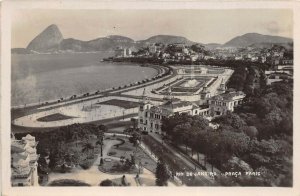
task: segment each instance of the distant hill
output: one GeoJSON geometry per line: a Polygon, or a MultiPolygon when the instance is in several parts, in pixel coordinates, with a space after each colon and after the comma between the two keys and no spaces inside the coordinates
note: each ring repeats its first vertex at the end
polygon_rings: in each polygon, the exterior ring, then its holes
{"type": "Polygon", "coordinates": [[[281,45],[287,48],[292,48],[293,39],[283,37],[275,36],[263,35],[256,33],[250,33],[240,36],[234,38],[223,45],[215,43],[203,44],[192,41],[186,38],[181,36],[167,35],[156,35],[144,40],[136,41],[136,42],[132,39],[124,36],[116,35],[112,35],[95,39],[88,41],[84,41],[72,38],[64,39],[58,27],[54,24],[52,24],[39,34],[28,44],[27,48],[18,48],[12,49],[12,53],[16,53],[20,54],[52,52],[63,51],[78,52],[107,51],[111,51],[119,47],[130,47],[134,50],[138,48],[146,47],[154,43],[172,44],[173,43],[183,43],[187,45],[200,44],[204,46],[209,50],[214,49],[218,47],[246,47],[248,46],[257,47],[272,46],[272,44],[276,44],[281,45]]]}
{"type": "Polygon", "coordinates": [[[145,40],[141,40],[136,42],[139,48],[140,47],[144,47],[154,43],[170,44],[175,43],[183,43],[187,45],[191,45],[197,43],[192,41],[191,41],[186,38],[181,36],[167,35],[155,35],[157,36],[153,36],[145,40]]]}
{"type": "Polygon", "coordinates": [[[222,47],[245,47],[256,44],[263,43],[270,43],[274,44],[279,43],[292,43],[293,41],[292,39],[283,37],[277,36],[264,35],[256,33],[248,33],[241,36],[238,36],[225,43],[222,47]]]}
{"type": "Polygon", "coordinates": [[[56,25],[52,24],[53,25],[48,26],[45,30],[38,35],[31,41],[27,47],[28,50],[38,51],[41,52],[45,52],[57,50],[59,47],[60,42],[63,40],[63,37],[60,31],[56,25]]]}
{"type": "Polygon", "coordinates": [[[249,45],[250,47],[257,48],[270,48],[274,45],[277,45],[282,46],[289,50],[292,50],[293,48],[293,43],[291,42],[287,43],[257,43],[249,45]]]}
{"type": "Polygon", "coordinates": [[[78,40],[71,38],[62,40],[62,41],[59,48],[61,50],[66,50],[78,52],[81,51],[89,52],[87,51],[106,51],[113,50],[117,47],[133,47],[135,42],[131,39],[126,37],[120,36],[108,36],[108,37],[93,39],[95,40],[85,41],[78,40]]]}

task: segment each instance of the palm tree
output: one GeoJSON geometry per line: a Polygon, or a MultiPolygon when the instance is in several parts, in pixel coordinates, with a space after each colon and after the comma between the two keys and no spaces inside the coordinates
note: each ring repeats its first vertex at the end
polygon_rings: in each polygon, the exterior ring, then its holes
{"type": "Polygon", "coordinates": [[[97,137],[98,141],[95,143],[101,146],[101,158],[103,155],[103,146],[104,132],[108,131],[107,130],[107,127],[104,125],[99,125],[97,131],[97,137]]]}
{"type": "Polygon", "coordinates": [[[136,148],[136,151],[138,146],[138,145],[141,140],[141,134],[139,129],[137,129],[132,132],[134,133],[132,133],[130,138],[129,139],[130,142],[133,143],[136,148]]]}

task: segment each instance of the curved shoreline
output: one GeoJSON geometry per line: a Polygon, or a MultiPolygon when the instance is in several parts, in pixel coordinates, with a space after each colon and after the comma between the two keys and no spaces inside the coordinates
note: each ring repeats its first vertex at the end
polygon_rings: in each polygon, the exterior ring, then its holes
{"type": "MultiPolygon", "coordinates": [[[[108,92],[112,90],[120,89],[120,87],[126,88],[127,85],[130,86],[130,84],[122,83],[123,84],[119,84],[119,86],[112,86],[112,87],[101,90],[95,90],[90,92],[86,92],[82,94],[77,94],[67,95],[64,97],[58,97],[54,99],[44,100],[40,102],[30,103],[29,104],[17,105],[11,106],[11,110],[20,109],[25,109],[30,107],[41,106],[49,105],[57,103],[62,103],[67,102],[71,100],[74,100],[84,98],[90,98],[94,96],[95,95],[108,92]],[[70,97],[74,96],[75,95],[77,96],[73,99],[70,99],[70,97]]],[[[132,63],[133,66],[148,67],[153,69],[156,70],[156,74],[155,75],[150,77],[151,78],[154,78],[162,74],[162,67],[158,65],[150,64],[146,66],[141,66],[140,64],[136,63],[132,63]]],[[[150,78],[149,77],[144,77],[143,80],[139,81],[140,82],[141,82],[150,78]]],[[[122,64],[122,62],[114,62],[114,64],[122,64]]]]}

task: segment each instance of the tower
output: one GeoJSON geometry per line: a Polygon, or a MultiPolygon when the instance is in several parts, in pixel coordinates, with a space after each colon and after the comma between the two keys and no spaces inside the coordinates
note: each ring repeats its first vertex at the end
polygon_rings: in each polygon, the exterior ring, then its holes
{"type": "Polygon", "coordinates": [[[139,103],[138,120],[138,128],[143,129],[141,130],[146,131],[147,129],[145,125],[145,122],[147,122],[146,118],[147,118],[148,114],[147,116],[148,111],[150,108],[150,102],[147,96],[146,95],[146,91],[144,87],[143,93],[141,99],[139,103]]]}

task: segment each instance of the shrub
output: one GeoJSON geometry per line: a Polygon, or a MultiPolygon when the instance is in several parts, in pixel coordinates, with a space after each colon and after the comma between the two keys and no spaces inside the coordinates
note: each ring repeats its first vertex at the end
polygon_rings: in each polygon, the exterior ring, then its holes
{"type": "Polygon", "coordinates": [[[56,180],[50,183],[49,186],[90,186],[90,185],[84,182],[76,180],[68,179],[62,179],[60,180],[56,180]]]}
{"type": "Polygon", "coordinates": [[[101,186],[114,186],[114,184],[111,180],[107,179],[105,180],[104,180],[98,185],[101,186]]]}
{"type": "Polygon", "coordinates": [[[82,169],[86,170],[90,168],[92,166],[93,162],[93,161],[94,160],[90,161],[87,160],[79,164],[82,168],[82,169]]]}

